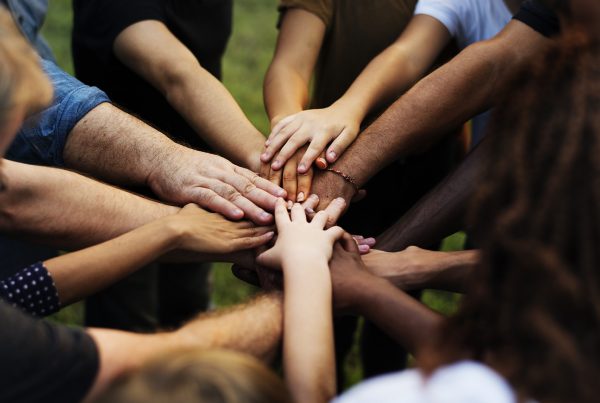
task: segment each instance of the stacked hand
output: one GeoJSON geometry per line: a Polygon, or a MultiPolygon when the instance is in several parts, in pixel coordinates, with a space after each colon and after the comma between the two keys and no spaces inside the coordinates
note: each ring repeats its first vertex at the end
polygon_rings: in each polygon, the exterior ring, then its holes
{"type": "Polygon", "coordinates": [[[273,219],[272,212],[278,197],[285,197],[287,193],[283,189],[267,180],[248,170],[237,166],[225,159],[216,155],[192,150],[181,146],[176,146],[177,149],[170,153],[171,157],[157,162],[156,169],[148,176],[148,184],[151,188],[162,200],[182,205],[189,203],[195,203],[205,208],[222,214],[229,219],[236,220],[246,218],[258,224],[264,225],[272,223],[273,219]]]}
{"type": "Polygon", "coordinates": [[[311,186],[313,175],[313,161],[321,169],[327,168],[328,164],[336,161],[355,139],[359,131],[360,123],[353,115],[343,108],[337,108],[333,107],[303,111],[284,118],[275,124],[265,144],[266,148],[261,157],[261,176],[268,178],[275,184],[282,182],[283,187],[288,193],[288,200],[302,202],[311,190],[311,186]]]}
{"type": "Polygon", "coordinates": [[[305,211],[300,204],[294,204],[289,215],[284,200],[279,200],[276,206],[275,213],[278,237],[274,247],[260,254],[257,258],[257,264],[276,269],[283,266],[296,267],[303,266],[299,262],[313,263],[320,262],[327,264],[332,255],[332,249],[334,242],[342,237],[344,233],[342,228],[335,226],[325,230],[328,220],[328,213],[324,211],[317,213],[309,223],[305,211]]]}
{"type": "Polygon", "coordinates": [[[262,162],[267,163],[275,156],[271,166],[275,170],[279,169],[302,147],[309,143],[310,144],[300,161],[297,168],[298,173],[306,173],[316,159],[323,154],[326,148],[325,161],[320,162],[326,166],[326,162],[333,163],[350,146],[357,136],[360,128],[360,121],[342,108],[329,107],[322,109],[306,110],[284,118],[274,126],[266,143],[267,148],[261,156],[262,162]]]}
{"type": "Polygon", "coordinates": [[[210,213],[193,204],[189,204],[180,210],[178,214],[161,219],[164,225],[175,234],[176,241],[175,249],[207,254],[222,255],[253,249],[266,244],[273,239],[274,232],[272,227],[258,227],[249,221],[233,222],[216,213],[210,213]]]}

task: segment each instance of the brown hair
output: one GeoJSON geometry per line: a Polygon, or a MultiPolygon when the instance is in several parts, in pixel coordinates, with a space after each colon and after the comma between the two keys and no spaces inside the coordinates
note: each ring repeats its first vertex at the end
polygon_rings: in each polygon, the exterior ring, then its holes
{"type": "Polygon", "coordinates": [[[292,402],[281,379],[261,363],[252,357],[231,351],[219,350],[190,350],[163,357],[151,363],[139,371],[122,378],[113,384],[105,394],[96,401],[96,403],[166,403],[260,403],[264,402],[283,403],[292,402]]]}
{"type": "Polygon", "coordinates": [[[600,373],[600,53],[598,45],[579,32],[574,31],[566,36],[542,58],[537,66],[523,73],[516,81],[512,95],[497,111],[488,140],[494,152],[475,200],[473,218],[477,235],[482,247],[482,265],[458,314],[444,325],[443,338],[430,354],[424,354],[423,367],[430,371],[440,365],[466,358],[480,360],[491,366],[509,380],[521,398],[532,398],[542,402],[597,402],[600,373]]]}
{"type": "Polygon", "coordinates": [[[26,114],[34,113],[46,106],[51,97],[51,87],[40,67],[39,59],[35,52],[22,35],[16,26],[11,16],[4,7],[0,5],[0,128],[4,125],[9,113],[16,106],[24,106],[26,114]]]}

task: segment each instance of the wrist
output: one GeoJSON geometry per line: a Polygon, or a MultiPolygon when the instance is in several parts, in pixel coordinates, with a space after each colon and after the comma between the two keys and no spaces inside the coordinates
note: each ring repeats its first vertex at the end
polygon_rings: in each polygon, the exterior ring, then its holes
{"type": "Polygon", "coordinates": [[[178,166],[174,161],[174,159],[180,159],[189,152],[193,152],[192,150],[178,144],[169,140],[171,144],[166,144],[154,153],[153,154],[153,161],[152,168],[146,176],[145,185],[155,192],[160,183],[169,179],[168,176],[172,173],[171,171],[174,166],[178,166]]]}
{"type": "Polygon", "coordinates": [[[282,259],[282,267],[284,272],[293,276],[298,275],[302,275],[314,270],[323,270],[328,271],[328,260],[326,256],[311,253],[309,250],[296,253],[285,253],[282,259]]]}
{"type": "Polygon", "coordinates": [[[261,162],[260,157],[265,148],[264,143],[266,140],[261,134],[261,140],[257,144],[253,146],[249,152],[245,153],[244,157],[244,161],[242,163],[244,168],[246,168],[256,173],[260,172],[261,162]]]}
{"type": "Polygon", "coordinates": [[[366,272],[362,277],[360,283],[357,284],[354,296],[351,300],[350,310],[358,315],[367,316],[369,311],[369,308],[372,304],[372,299],[377,296],[380,291],[384,288],[391,285],[391,283],[385,279],[376,276],[366,272]]]}
{"type": "MultiPolygon", "coordinates": [[[[357,183],[353,184],[351,183],[341,175],[338,173],[330,170],[322,171],[322,175],[326,178],[328,185],[325,191],[331,194],[325,194],[326,197],[332,200],[338,197],[342,197],[348,204],[357,193],[357,183]]],[[[340,170],[336,167],[335,169],[345,174],[345,172],[340,170]]]]}
{"type": "Polygon", "coordinates": [[[368,106],[364,104],[361,100],[357,100],[350,98],[346,97],[342,97],[333,103],[330,107],[331,110],[342,112],[344,115],[352,117],[352,118],[359,127],[368,112],[368,106]]]}

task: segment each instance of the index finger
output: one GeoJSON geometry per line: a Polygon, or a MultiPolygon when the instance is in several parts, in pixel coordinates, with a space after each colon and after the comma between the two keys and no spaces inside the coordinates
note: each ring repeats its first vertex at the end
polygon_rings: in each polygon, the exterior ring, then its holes
{"type": "Polygon", "coordinates": [[[279,231],[281,226],[291,222],[286,203],[283,199],[279,198],[277,201],[275,208],[275,216],[276,224],[279,231]]]}

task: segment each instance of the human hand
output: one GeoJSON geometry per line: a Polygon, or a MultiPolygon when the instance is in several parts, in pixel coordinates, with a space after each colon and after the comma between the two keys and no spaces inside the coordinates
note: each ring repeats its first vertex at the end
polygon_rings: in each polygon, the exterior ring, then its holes
{"type": "Polygon", "coordinates": [[[370,273],[361,258],[358,247],[354,239],[349,234],[345,233],[340,241],[334,245],[332,258],[329,263],[332,281],[333,291],[333,298],[334,308],[338,311],[344,312],[349,311],[354,312],[357,308],[359,299],[357,298],[361,293],[364,288],[366,282],[373,281],[378,278],[370,273]]]}
{"type": "Polygon", "coordinates": [[[261,156],[261,162],[268,163],[275,157],[271,165],[272,169],[279,170],[304,144],[311,143],[297,166],[298,173],[305,173],[311,167],[313,162],[328,148],[324,158],[330,163],[335,162],[339,157],[352,143],[356,138],[360,129],[360,119],[346,109],[332,106],[327,108],[307,110],[291,115],[279,121],[272,129],[266,143],[267,148],[261,156]]]}
{"type": "Polygon", "coordinates": [[[284,200],[279,200],[276,206],[275,213],[278,237],[274,247],[257,256],[257,264],[271,268],[285,267],[291,264],[302,262],[309,264],[320,262],[327,263],[331,257],[333,243],[343,235],[343,230],[337,226],[324,230],[329,215],[324,211],[316,214],[310,223],[308,222],[305,212],[301,205],[296,204],[292,207],[290,219],[284,200]]]}
{"type": "Polygon", "coordinates": [[[298,161],[301,159],[306,147],[299,150],[286,161],[283,169],[274,170],[270,163],[261,163],[261,168],[260,173],[263,178],[267,178],[270,182],[276,185],[282,185],[287,194],[287,199],[293,202],[301,203],[305,201],[310,193],[313,174],[313,169],[311,168],[302,173],[298,173],[298,161]]]}
{"type": "Polygon", "coordinates": [[[147,182],[150,187],[162,200],[182,205],[189,203],[196,203],[202,207],[222,214],[226,217],[233,220],[240,220],[244,217],[258,224],[264,225],[272,223],[273,217],[269,212],[273,210],[278,197],[285,197],[285,190],[248,170],[237,166],[220,156],[197,151],[176,145],[168,158],[164,158],[157,162],[156,168],[149,174],[147,182]]]}
{"type": "Polygon", "coordinates": [[[174,232],[176,239],[176,249],[207,254],[222,255],[255,248],[266,244],[275,236],[272,227],[258,227],[249,221],[235,222],[229,221],[219,214],[208,212],[193,204],[188,204],[175,215],[163,218],[163,223],[174,232]]]}

